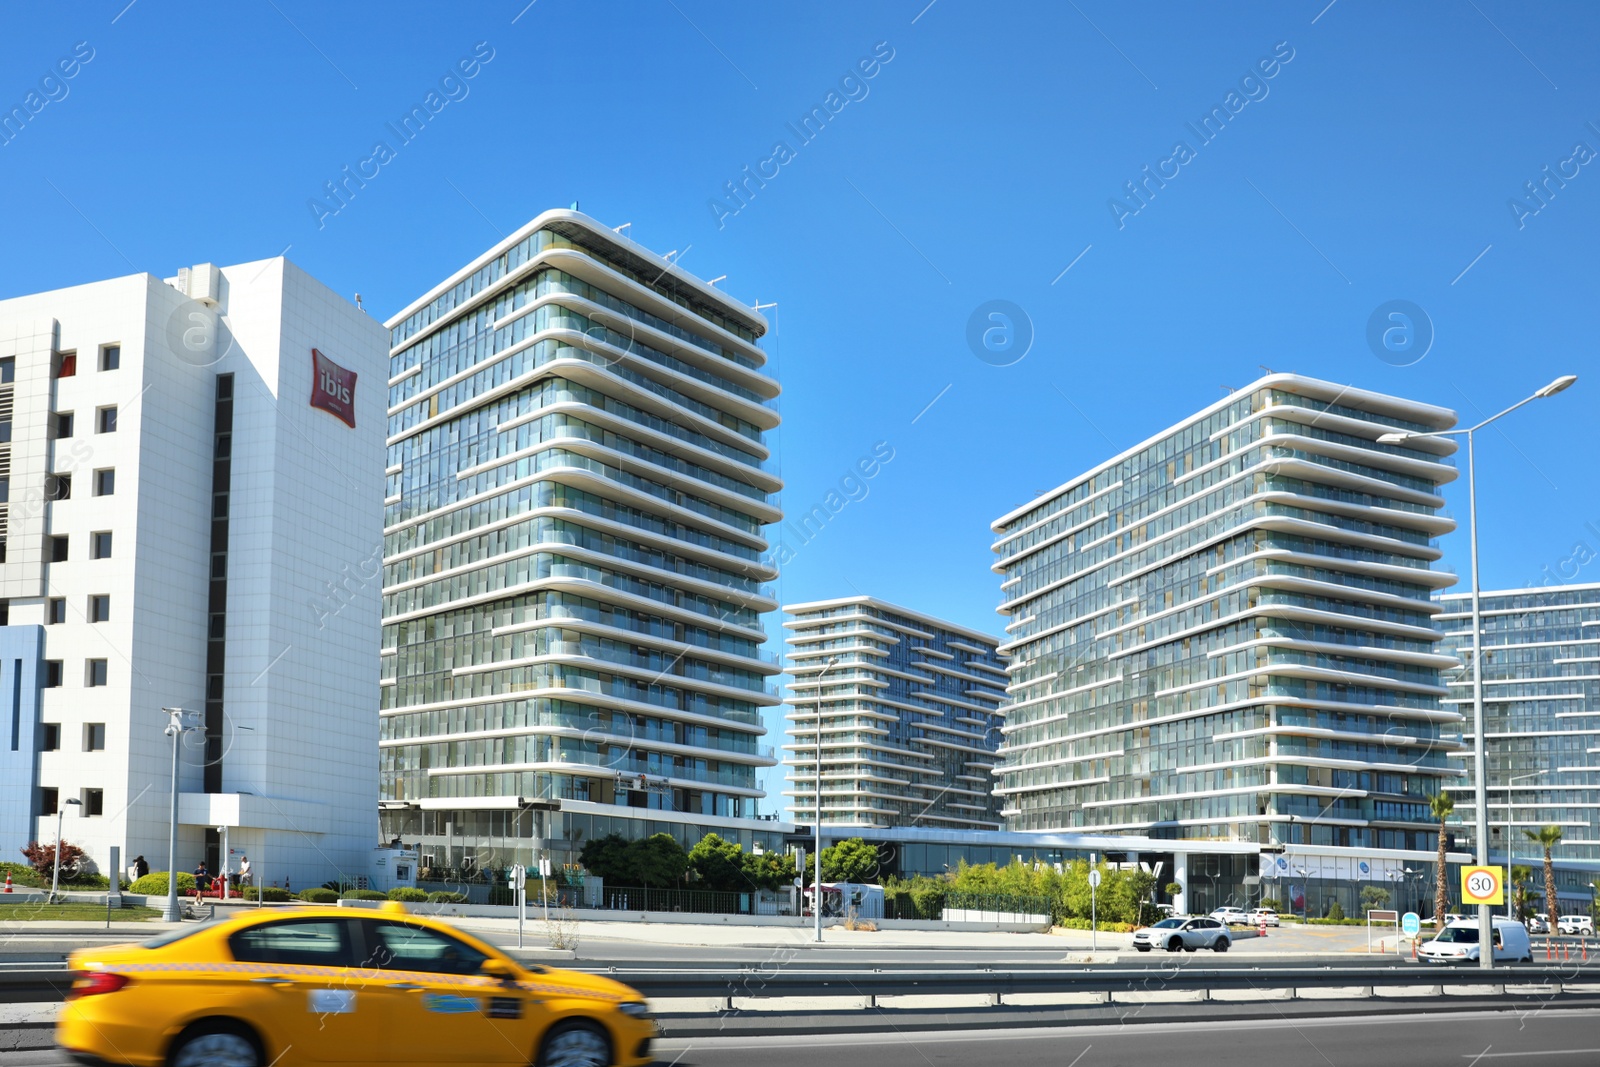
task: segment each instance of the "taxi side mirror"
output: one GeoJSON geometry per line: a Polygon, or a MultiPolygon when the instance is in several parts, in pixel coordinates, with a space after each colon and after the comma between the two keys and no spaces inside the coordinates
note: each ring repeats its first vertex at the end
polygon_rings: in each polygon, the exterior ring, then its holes
{"type": "Polygon", "coordinates": [[[491,957],[484,960],[480,967],[480,974],[504,982],[514,981],[516,976],[514,968],[506,961],[498,958],[491,957]]]}

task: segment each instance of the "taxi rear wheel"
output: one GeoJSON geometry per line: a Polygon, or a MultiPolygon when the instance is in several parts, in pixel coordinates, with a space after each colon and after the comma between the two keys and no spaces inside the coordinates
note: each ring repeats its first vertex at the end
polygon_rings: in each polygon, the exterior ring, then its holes
{"type": "Polygon", "coordinates": [[[609,1036],[599,1025],[591,1022],[576,1021],[560,1024],[552,1029],[542,1043],[537,1067],[608,1067],[612,1062],[609,1036]]]}
{"type": "Polygon", "coordinates": [[[244,1026],[224,1020],[214,1020],[196,1024],[180,1035],[174,1044],[168,1059],[169,1067],[262,1067],[265,1061],[255,1037],[244,1026]]]}

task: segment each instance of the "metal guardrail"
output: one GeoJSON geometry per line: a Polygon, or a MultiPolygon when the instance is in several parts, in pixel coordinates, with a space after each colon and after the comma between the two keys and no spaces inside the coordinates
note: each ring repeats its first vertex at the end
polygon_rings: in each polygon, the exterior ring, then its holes
{"type": "MultiPolygon", "coordinates": [[[[649,998],[729,1000],[733,998],[817,997],[864,998],[966,994],[992,997],[997,1005],[1005,995],[1051,993],[1127,993],[1358,989],[1369,995],[1379,988],[1426,987],[1439,989],[1474,987],[1541,995],[1558,995],[1568,985],[1579,984],[1600,990],[1600,965],[1592,970],[1578,967],[1497,969],[1486,975],[1476,968],[1456,969],[1424,964],[1369,968],[1345,967],[1247,967],[1203,968],[1184,966],[1132,968],[1098,965],[1091,969],[1041,969],[994,971],[883,971],[753,970],[708,974],[703,971],[610,972],[649,998]]],[[[63,998],[72,981],[64,966],[0,971],[0,1002],[45,1002],[63,998]]]]}

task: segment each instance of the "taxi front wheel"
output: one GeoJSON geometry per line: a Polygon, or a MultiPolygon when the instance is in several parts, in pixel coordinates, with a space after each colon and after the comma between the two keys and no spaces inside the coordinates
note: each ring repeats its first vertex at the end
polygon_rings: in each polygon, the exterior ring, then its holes
{"type": "Polygon", "coordinates": [[[262,1067],[264,1060],[256,1040],[243,1026],[220,1020],[197,1024],[179,1036],[168,1059],[169,1067],[262,1067]]]}
{"type": "Polygon", "coordinates": [[[609,1037],[597,1023],[573,1021],[560,1024],[552,1029],[543,1041],[537,1067],[608,1067],[612,1062],[609,1037]]]}

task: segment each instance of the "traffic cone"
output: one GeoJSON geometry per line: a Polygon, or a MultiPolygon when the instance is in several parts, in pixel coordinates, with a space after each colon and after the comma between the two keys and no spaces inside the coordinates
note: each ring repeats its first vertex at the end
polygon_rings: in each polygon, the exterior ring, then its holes
{"type": "Polygon", "coordinates": [[[3,892],[7,894],[13,893],[13,888],[11,876],[7,871],[5,879],[3,892]]]}
{"type": "Polygon", "coordinates": [[[1264,920],[1259,923],[1258,936],[1262,938],[1267,937],[1267,926],[1264,920]]]}

